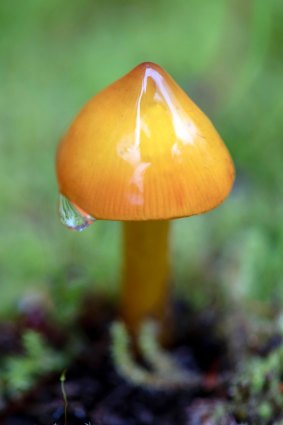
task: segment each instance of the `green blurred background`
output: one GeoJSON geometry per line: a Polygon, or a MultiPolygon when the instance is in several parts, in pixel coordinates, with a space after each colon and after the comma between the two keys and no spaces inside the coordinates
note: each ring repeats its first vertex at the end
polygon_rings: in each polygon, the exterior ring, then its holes
{"type": "Polygon", "coordinates": [[[218,209],[206,215],[174,221],[172,236],[172,278],[176,289],[196,301],[220,288],[227,296],[246,302],[281,299],[283,295],[283,175],[283,117],[283,61],[282,56],[283,34],[283,1],[269,0],[50,0],[0,0],[0,114],[1,118],[0,135],[1,150],[0,161],[0,315],[16,312],[20,302],[37,294],[49,300],[59,314],[71,315],[82,295],[89,288],[115,296],[119,290],[120,263],[120,225],[113,222],[98,222],[81,234],[70,232],[60,224],[57,213],[57,189],[54,170],[54,157],[58,141],[82,105],[99,90],[124,74],[140,62],[147,61],[157,62],[167,70],[209,116],[224,139],[236,163],[237,180],[230,198],[218,209]]]}

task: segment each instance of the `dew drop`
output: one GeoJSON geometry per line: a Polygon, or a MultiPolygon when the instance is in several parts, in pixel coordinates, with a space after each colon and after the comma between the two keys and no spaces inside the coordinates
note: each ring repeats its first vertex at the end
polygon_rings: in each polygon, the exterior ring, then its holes
{"type": "Polygon", "coordinates": [[[70,202],[67,198],[60,194],[59,197],[59,214],[61,222],[68,228],[79,232],[85,229],[91,225],[96,219],[85,212],[81,209],[70,202]]]}

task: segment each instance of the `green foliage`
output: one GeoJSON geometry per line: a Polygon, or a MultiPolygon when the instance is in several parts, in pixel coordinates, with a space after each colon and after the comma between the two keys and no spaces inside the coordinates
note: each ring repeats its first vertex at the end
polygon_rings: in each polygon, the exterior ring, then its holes
{"type": "Polygon", "coordinates": [[[275,298],[279,303],[283,298],[283,276],[282,271],[283,229],[280,224],[283,213],[282,205],[274,203],[271,199],[261,197],[261,191],[251,191],[243,190],[237,192],[222,206],[218,210],[205,215],[175,222],[173,230],[172,247],[174,274],[182,292],[192,301],[204,303],[209,299],[215,299],[222,293],[238,302],[247,303],[257,300],[263,302],[270,302],[275,298]]]}
{"type": "Polygon", "coordinates": [[[282,275],[281,254],[283,249],[282,220],[282,200],[283,192],[282,161],[283,105],[281,93],[282,77],[283,7],[280,1],[235,2],[231,0],[175,0],[142,0],[83,0],[79,2],[34,0],[18,1],[1,0],[0,5],[0,50],[1,56],[0,79],[1,90],[0,105],[1,124],[0,133],[1,152],[0,159],[0,275],[1,285],[0,314],[15,312],[15,303],[21,296],[39,291],[52,294],[57,312],[73,315],[85,289],[117,294],[120,274],[119,223],[98,223],[82,234],[71,233],[62,227],[56,215],[57,191],[54,169],[54,160],[57,142],[78,110],[89,97],[142,61],[151,60],[163,65],[211,118],[222,135],[236,162],[238,176],[235,191],[227,202],[214,213],[176,222],[173,233],[173,279],[185,294],[202,302],[207,298],[207,292],[197,289],[217,285],[240,297],[270,299],[275,292],[282,296],[282,275]]]}
{"type": "Polygon", "coordinates": [[[237,418],[241,420],[264,425],[269,424],[271,419],[280,417],[281,419],[283,398],[282,389],[283,357],[283,347],[281,346],[266,357],[254,357],[249,359],[243,366],[241,371],[236,377],[231,391],[232,399],[232,409],[237,418]]]}
{"type": "Polygon", "coordinates": [[[23,335],[22,339],[23,349],[23,353],[19,355],[15,355],[4,358],[0,367],[1,373],[1,378],[0,383],[1,393],[13,398],[22,395],[22,393],[28,390],[43,376],[51,372],[57,371],[63,368],[68,360],[68,357],[66,353],[59,353],[51,347],[47,345],[38,332],[30,331],[26,331],[23,335]]]}
{"type": "Polygon", "coordinates": [[[266,324],[269,328],[269,336],[262,337],[264,333],[261,326],[257,322],[253,323],[250,316],[246,316],[247,322],[251,327],[248,332],[250,337],[253,341],[252,348],[252,352],[246,349],[246,356],[237,358],[238,366],[231,381],[229,391],[230,399],[228,405],[230,412],[240,421],[259,425],[280,424],[283,420],[282,408],[283,400],[283,391],[282,380],[283,374],[282,313],[274,318],[266,319],[266,324]],[[262,354],[259,353],[264,346],[262,354]]]}

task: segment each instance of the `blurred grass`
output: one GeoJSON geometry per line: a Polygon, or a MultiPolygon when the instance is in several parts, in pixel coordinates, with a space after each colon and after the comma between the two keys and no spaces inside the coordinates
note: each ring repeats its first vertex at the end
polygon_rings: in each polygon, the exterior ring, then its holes
{"type": "Polygon", "coordinates": [[[283,123],[282,116],[283,108],[282,83],[283,3],[278,1],[255,0],[248,2],[241,0],[178,0],[174,1],[108,0],[57,1],[53,0],[2,0],[0,4],[0,114],[1,118],[0,139],[1,146],[0,165],[0,278],[1,282],[0,313],[12,312],[21,297],[37,292],[54,296],[59,311],[66,299],[72,305],[86,288],[116,294],[119,286],[119,223],[99,222],[82,234],[70,233],[61,226],[56,214],[57,192],[54,170],[54,158],[57,142],[84,102],[99,90],[128,71],[138,63],[147,60],[159,63],[172,75],[211,118],[222,135],[235,160],[238,172],[235,189],[224,205],[212,213],[175,222],[172,240],[173,279],[181,290],[193,297],[199,285],[218,284],[238,297],[267,300],[283,294],[283,229],[282,224],[283,208],[282,145],[283,123]]]}

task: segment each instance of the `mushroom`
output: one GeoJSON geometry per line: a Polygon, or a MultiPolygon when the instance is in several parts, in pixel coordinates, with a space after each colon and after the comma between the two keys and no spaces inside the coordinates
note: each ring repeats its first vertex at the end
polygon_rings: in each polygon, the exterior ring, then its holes
{"type": "Polygon", "coordinates": [[[145,318],[164,318],[168,304],[168,283],[169,277],[168,238],[171,219],[190,216],[208,211],[218,206],[228,195],[233,184],[235,172],[232,160],[226,147],[210,121],[168,74],[158,65],[148,62],[139,65],[88,101],[74,121],[58,147],[57,156],[57,173],[59,189],[61,196],[60,206],[62,219],[68,227],[81,230],[96,220],[119,220],[123,222],[124,260],[121,305],[121,313],[129,329],[134,332],[145,318]]]}

